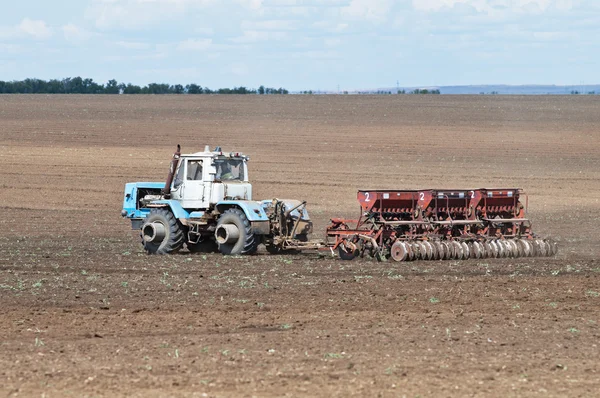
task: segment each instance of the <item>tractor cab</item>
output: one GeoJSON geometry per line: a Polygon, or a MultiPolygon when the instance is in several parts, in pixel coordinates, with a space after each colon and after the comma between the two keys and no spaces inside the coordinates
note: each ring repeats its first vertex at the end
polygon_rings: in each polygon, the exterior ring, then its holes
{"type": "Polygon", "coordinates": [[[207,146],[203,152],[181,155],[170,188],[170,195],[172,199],[179,201],[182,207],[186,209],[207,209],[224,200],[252,200],[252,187],[248,180],[247,162],[250,158],[238,152],[223,153],[218,146],[213,152],[207,146]]]}

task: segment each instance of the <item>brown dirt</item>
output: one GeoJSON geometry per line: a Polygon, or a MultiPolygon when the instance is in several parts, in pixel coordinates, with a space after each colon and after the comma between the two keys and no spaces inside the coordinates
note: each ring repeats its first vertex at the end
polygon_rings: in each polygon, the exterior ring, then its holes
{"type": "Polygon", "coordinates": [[[0,278],[0,393],[9,396],[512,396],[593,396],[600,390],[599,373],[600,269],[597,225],[600,220],[600,97],[412,96],[0,96],[0,278]],[[365,259],[344,262],[310,253],[288,256],[225,257],[217,255],[146,256],[119,213],[124,182],[165,179],[170,157],[177,143],[191,153],[209,144],[250,154],[255,198],[288,197],[308,200],[317,231],[323,231],[330,216],[357,217],[357,188],[522,187],[529,193],[529,213],[537,233],[557,239],[561,250],[557,258],[398,263],[379,263],[365,259]]]}

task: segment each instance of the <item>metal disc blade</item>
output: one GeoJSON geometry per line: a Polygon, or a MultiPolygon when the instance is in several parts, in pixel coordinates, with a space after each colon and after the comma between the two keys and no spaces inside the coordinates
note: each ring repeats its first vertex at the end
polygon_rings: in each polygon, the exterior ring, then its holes
{"type": "Polygon", "coordinates": [[[423,241],[424,246],[425,244],[426,250],[426,258],[429,260],[433,259],[433,247],[429,241],[423,241]]]}
{"type": "Polygon", "coordinates": [[[459,242],[455,241],[452,241],[454,258],[459,260],[463,258],[463,250],[462,246],[459,242]]]}
{"type": "Polygon", "coordinates": [[[405,261],[408,255],[408,250],[403,241],[396,241],[391,247],[390,252],[392,259],[399,262],[401,261],[405,261]]]}
{"type": "Polygon", "coordinates": [[[463,259],[469,259],[470,257],[470,252],[469,247],[466,242],[461,242],[461,245],[463,249],[463,259]]]}
{"type": "Polygon", "coordinates": [[[441,242],[437,241],[435,241],[431,244],[433,244],[435,251],[435,255],[434,259],[437,260],[443,259],[443,250],[444,250],[442,245],[441,242]]]}

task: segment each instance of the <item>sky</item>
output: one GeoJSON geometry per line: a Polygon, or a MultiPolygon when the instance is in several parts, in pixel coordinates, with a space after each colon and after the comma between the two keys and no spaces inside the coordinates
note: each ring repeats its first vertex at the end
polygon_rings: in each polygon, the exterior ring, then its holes
{"type": "Polygon", "coordinates": [[[187,84],[194,83],[212,88],[242,86],[255,88],[261,85],[299,90],[354,90],[401,86],[406,87],[483,84],[542,84],[575,85],[600,83],[600,1],[593,0],[62,0],[0,0],[3,13],[0,23],[0,80],[46,79],[82,76],[103,84],[110,79],[140,85],[151,83],[187,84]]]}

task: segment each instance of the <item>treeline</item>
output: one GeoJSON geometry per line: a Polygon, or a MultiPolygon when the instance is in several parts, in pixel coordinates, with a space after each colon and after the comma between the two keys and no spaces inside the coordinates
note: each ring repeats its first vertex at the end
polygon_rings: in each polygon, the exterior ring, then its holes
{"type": "Polygon", "coordinates": [[[251,89],[243,86],[231,88],[220,88],[215,90],[195,84],[188,84],[184,86],[180,84],[173,85],[162,83],[151,83],[145,86],[141,86],[130,84],[120,83],[113,79],[104,84],[95,83],[91,78],[71,77],[59,80],[55,79],[47,81],[39,79],[31,78],[20,81],[0,81],[0,94],[260,94],[289,94],[288,90],[283,88],[272,88],[261,86],[257,89],[251,89]]]}
{"type": "MultiPolygon", "coordinates": [[[[389,90],[367,91],[360,91],[356,94],[377,95],[389,95],[396,94],[400,95],[407,94],[429,94],[440,95],[441,91],[438,89],[430,89],[432,90],[424,89],[417,89],[410,91],[402,90],[398,89],[393,91],[389,90]]],[[[344,90],[343,94],[348,94],[348,92],[344,90]]],[[[313,93],[311,92],[303,92],[306,93],[313,93]]]]}

